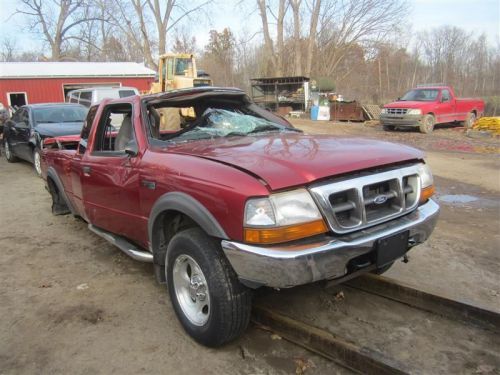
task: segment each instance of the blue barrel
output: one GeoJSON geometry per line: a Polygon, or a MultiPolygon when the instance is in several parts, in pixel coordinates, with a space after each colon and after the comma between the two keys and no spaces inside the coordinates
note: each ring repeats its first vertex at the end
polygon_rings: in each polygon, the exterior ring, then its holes
{"type": "Polygon", "coordinates": [[[311,109],[311,120],[317,120],[318,118],[319,110],[319,106],[312,106],[311,109]]]}

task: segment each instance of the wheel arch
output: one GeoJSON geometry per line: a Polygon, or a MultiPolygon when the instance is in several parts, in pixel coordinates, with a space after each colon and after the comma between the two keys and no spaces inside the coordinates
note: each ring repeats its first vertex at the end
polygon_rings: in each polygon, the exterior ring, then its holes
{"type": "Polygon", "coordinates": [[[176,232],[175,229],[169,233],[165,233],[164,229],[165,221],[173,222],[177,229],[198,226],[210,236],[222,239],[229,239],[224,230],[215,218],[205,206],[197,200],[187,194],[179,192],[171,192],[163,195],[155,202],[151,211],[148,222],[148,231],[154,262],[155,264],[164,265],[165,254],[167,249],[168,243],[176,232]]]}
{"type": "Polygon", "coordinates": [[[56,171],[53,167],[49,167],[47,171],[47,185],[48,189],[55,187],[62,198],[73,215],[76,215],[76,212],[71,202],[68,198],[65,192],[63,184],[56,171]],[[52,186],[49,184],[53,184],[52,186]]]}

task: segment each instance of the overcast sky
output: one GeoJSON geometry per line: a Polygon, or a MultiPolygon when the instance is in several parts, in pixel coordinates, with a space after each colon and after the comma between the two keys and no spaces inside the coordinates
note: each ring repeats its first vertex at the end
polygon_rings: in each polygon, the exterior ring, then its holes
{"type": "MultiPolygon", "coordinates": [[[[491,46],[500,43],[500,0],[410,0],[411,8],[408,20],[414,31],[428,30],[443,25],[452,25],[461,27],[476,34],[485,33],[491,46]]],[[[242,2],[238,0],[219,0],[215,10],[211,12],[212,19],[208,22],[196,22],[196,28],[191,30],[193,35],[196,35],[199,47],[203,46],[208,39],[208,30],[213,29],[221,30],[225,27],[229,27],[237,36],[248,37],[254,34],[259,29],[260,21],[256,12],[251,12],[255,8],[253,0],[246,0],[242,2]]],[[[36,40],[34,35],[22,30],[24,23],[21,15],[10,17],[18,4],[18,0],[0,0],[0,16],[1,28],[0,39],[7,37],[14,39],[18,42],[19,49],[39,49],[40,41],[36,40]]]]}

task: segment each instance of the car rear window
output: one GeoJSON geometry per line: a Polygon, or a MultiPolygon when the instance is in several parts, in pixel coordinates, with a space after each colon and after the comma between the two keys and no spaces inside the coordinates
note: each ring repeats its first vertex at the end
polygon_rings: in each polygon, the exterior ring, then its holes
{"type": "Polygon", "coordinates": [[[132,96],[136,94],[134,91],[135,90],[119,90],[119,97],[122,98],[132,96]]]}

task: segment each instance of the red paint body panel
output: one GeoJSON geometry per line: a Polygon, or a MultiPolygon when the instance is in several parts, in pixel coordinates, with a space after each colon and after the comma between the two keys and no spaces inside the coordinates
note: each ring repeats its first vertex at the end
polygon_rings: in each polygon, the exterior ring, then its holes
{"type": "Polygon", "coordinates": [[[27,96],[28,104],[58,102],[65,102],[63,85],[80,84],[114,84],[121,83],[122,86],[129,86],[137,88],[140,92],[149,90],[152,82],[154,81],[154,77],[109,77],[101,77],[91,78],[87,77],[41,78],[17,79],[0,79],[0,102],[7,106],[8,102],[7,93],[12,92],[26,92],[27,96]]]}
{"type": "Polygon", "coordinates": [[[423,115],[431,113],[435,115],[436,123],[443,123],[459,121],[464,121],[466,118],[468,113],[475,111],[479,119],[484,113],[485,104],[483,100],[474,98],[457,98],[452,87],[448,86],[430,86],[428,87],[418,87],[418,89],[438,89],[439,93],[435,101],[425,102],[427,101],[397,101],[384,105],[384,108],[398,108],[421,109],[423,115]],[[442,90],[449,90],[450,94],[450,101],[446,102],[441,102],[442,90]]]}
{"type": "MultiPolygon", "coordinates": [[[[139,150],[135,158],[125,156],[105,157],[92,155],[97,125],[104,107],[110,100],[103,101],[96,114],[85,153],[81,155],[74,150],[44,149],[42,159],[43,176],[47,179],[47,167],[53,167],[62,178],[66,194],[80,215],[90,222],[102,228],[129,238],[146,248],[150,241],[147,228],[152,207],[163,194],[170,192],[182,192],[197,200],[212,214],[229,238],[242,242],[244,207],[248,197],[269,195],[271,191],[306,185],[320,179],[400,162],[422,159],[423,153],[410,147],[372,140],[337,138],[326,136],[315,137],[292,133],[274,133],[270,135],[225,138],[193,141],[161,148],[149,146],[141,114],[141,97],[134,96],[111,101],[115,103],[133,103],[133,122],[139,150]],[[155,182],[155,189],[145,187],[143,181],[155,182]],[[92,167],[92,173],[87,177],[82,167],[92,167]]],[[[74,142],[74,137],[59,137],[59,143],[74,142]]]]}

